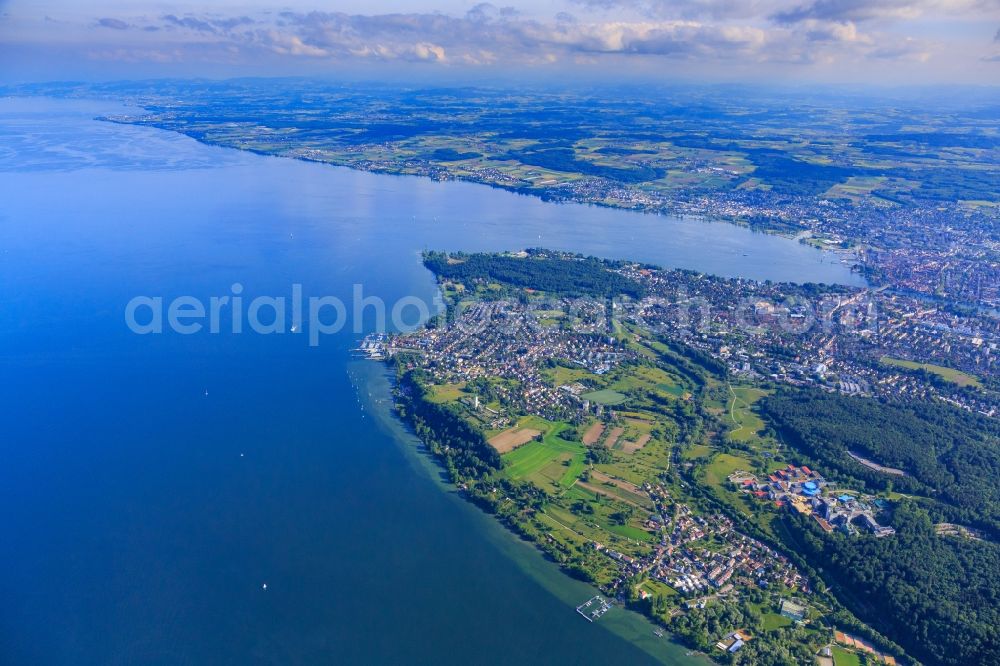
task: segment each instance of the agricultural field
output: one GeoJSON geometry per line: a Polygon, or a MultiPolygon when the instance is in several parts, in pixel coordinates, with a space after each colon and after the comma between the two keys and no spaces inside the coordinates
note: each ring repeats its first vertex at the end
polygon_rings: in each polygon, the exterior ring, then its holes
{"type": "Polygon", "coordinates": [[[834,185],[824,195],[830,198],[844,198],[852,200],[860,200],[871,193],[885,183],[887,179],[885,177],[873,176],[858,176],[848,178],[846,182],[834,185]]]}
{"type": "Polygon", "coordinates": [[[728,407],[728,418],[733,429],[726,433],[729,439],[739,442],[749,442],[758,438],[758,434],[765,426],[764,422],[753,410],[754,404],[769,392],[758,388],[743,386],[730,386],[730,392],[732,397],[728,407]]]}
{"type": "Polygon", "coordinates": [[[625,453],[630,454],[634,453],[640,450],[651,440],[651,434],[645,434],[640,436],[634,441],[631,440],[621,441],[621,448],[625,453]]]}
{"type": "Polygon", "coordinates": [[[490,445],[494,447],[501,454],[507,453],[531,441],[541,434],[541,431],[530,428],[522,428],[516,426],[491,437],[488,441],[490,445]]]}
{"type": "Polygon", "coordinates": [[[952,368],[926,363],[919,363],[885,356],[881,358],[881,363],[913,370],[923,370],[939,376],[946,381],[953,383],[961,387],[980,387],[981,384],[978,378],[970,374],[952,368]]]}
{"type": "Polygon", "coordinates": [[[562,423],[551,423],[537,417],[524,418],[518,427],[525,428],[528,424],[536,426],[530,430],[544,434],[541,441],[531,441],[503,455],[504,474],[511,479],[529,481],[549,492],[558,493],[572,486],[584,469],[585,449],[582,444],[562,439],[559,435],[567,426],[562,423]]]}
{"type": "MultiPolygon", "coordinates": [[[[685,381],[665,368],[639,364],[620,367],[605,376],[592,375],[583,370],[558,365],[545,370],[554,387],[581,381],[598,388],[580,398],[617,403],[626,408],[611,419],[591,418],[575,424],[548,421],[535,416],[519,418],[515,425],[490,439],[495,446],[499,437],[522,440],[526,431],[541,434],[504,453],[502,474],[509,479],[529,482],[550,495],[544,514],[537,519],[541,527],[552,531],[552,538],[570,549],[593,541],[614,544],[620,550],[640,557],[656,537],[645,524],[655,507],[641,484],[657,479],[669,466],[674,444],[670,438],[676,427],[674,421],[644,402],[628,408],[634,401],[625,393],[653,391],[667,400],[677,399],[690,391],[685,381]],[[594,449],[604,451],[600,461],[589,460],[594,449]]],[[[651,583],[660,597],[677,593],[664,586],[651,583]]]]}
{"type": "Polygon", "coordinates": [[[623,502],[604,492],[598,492],[593,484],[578,483],[559,497],[554,499],[546,508],[546,513],[558,521],[564,526],[594,541],[605,543],[620,543],[623,550],[633,553],[641,553],[643,547],[653,539],[653,534],[642,527],[644,512],[635,509],[633,505],[623,502]],[[632,547],[624,547],[629,543],[632,547]]]}
{"type": "Polygon", "coordinates": [[[627,398],[624,394],[608,389],[602,389],[602,390],[590,392],[581,395],[581,398],[590,402],[607,406],[615,406],[623,403],[627,398]]]}
{"type": "Polygon", "coordinates": [[[633,484],[625,480],[613,477],[596,469],[589,474],[587,483],[580,480],[580,484],[589,490],[624,502],[643,509],[652,510],[653,506],[645,492],[633,484]]]}
{"type": "Polygon", "coordinates": [[[603,423],[599,421],[595,421],[587,428],[582,437],[583,444],[590,446],[597,443],[601,440],[605,427],[603,423]]]}
{"type": "Polygon", "coordinates": [[[606,448],[612,449],[616,448],[619,440],[625,429],[624,427],[613,427],[608,432],[604,439],[603,446],[606,448]]]}

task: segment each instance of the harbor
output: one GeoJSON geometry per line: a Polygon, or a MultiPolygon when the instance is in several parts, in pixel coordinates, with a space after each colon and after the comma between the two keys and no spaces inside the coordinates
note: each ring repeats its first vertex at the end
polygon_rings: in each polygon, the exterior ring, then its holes
{"type": "Polygon", "coordinates": [[[576,611],[589,622],[593,622],[601,618],[607,611],[611,609],[611,605],[601,595],[596,595],[576,608],[576,611]]]}
{"type": "Polygon", "coordinates": [[[383,360],[387,358],[391,355],[388,348],[389,336],[384,334],[369,334],[364,338],[359,346],[352,351],[358,355],[363,356],[371,360],[383,360]]]}

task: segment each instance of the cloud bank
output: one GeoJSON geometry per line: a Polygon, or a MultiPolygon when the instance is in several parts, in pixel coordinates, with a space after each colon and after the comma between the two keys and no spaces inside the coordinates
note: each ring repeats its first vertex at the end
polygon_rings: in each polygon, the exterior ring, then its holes
{"type": "MultiPolygon", "coordinates": [[[[976,26],[1000,17],[1000,0],[566,0],[565,9],[545,18],[517,8],[483,3],[460,15],[429,11],[370,14],[329,11],[291,10],[242,14],[166,12],[153,15],[98,15],[73,35],[87,59],[138,62],[217,62],[248,66],[261,61],[352,63],[426,63],[449,67],[621,66],[630,62],[653,69],[667,62],[722,68],[727,66],[816,65],[862,69],[869,63],[899,62],[926,63],[940,54],[953,59],[958,53],[943,30],[939,38],[928,26],[941,19],[976,26]],[[910,34],[909,27],[922,27],[910,34]]],[[[1000,39],[1000,32],[961,42],[970,62],[991,62],[1000,39]]]]}

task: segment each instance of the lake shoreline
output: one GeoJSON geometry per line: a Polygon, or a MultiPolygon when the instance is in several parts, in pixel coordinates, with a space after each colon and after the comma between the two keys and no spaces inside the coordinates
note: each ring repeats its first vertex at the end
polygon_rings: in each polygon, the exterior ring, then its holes
{"type": "Polygon", "coordinates": [[[502,660],[654,663],[649,651],[621,638],[650,643],[662,662],[687,665],[684,649],[659,639],[639,616],[613,611],[592,625],[572,610],[594,594],[459,496],[432,486],[416,469],[428,466],[398,423],[393,438],[375,425],[371,408],[360,409],[346,370],[358,341],[348,329],[310,348],[302,335],[221,334],[136,336],[121,319],[124,306],[137,295],[211,297],[239,282],[250,296],[287,293],[290,283],[349,303],[354,285],[390,304],[414,295],[431,304],[438,289],[419,259],[422,247],[490,251],[539,246],[755,279],[855,282],[858,278],[814,249],[721,223],[687,221],[574,204],[558,206],[469,183],[397,178],[297,160],[268,159],[199,142],[174,131],[94,121],[95,116],[121,109],[115,102],[37,98],[0,99],[5,148],[0,155],[5,201],[0,289],[10,304],[12,325],[0,330],[15,376],[5,395],[13,414],[7,438],[34,444],[12,448],[3,490],[12,539],[2,554],[13,652],[25,663],[111,663],[176,653],[176,662],[253,663],[254,654],[283,662],[326,663],[329,655],[364,663],[461,663],[450,642],[458,634],[489,664],[502,660]]]}
{"type": "MultiPolygon", "coordinates": [[[[496,529],[485,529],[488,535],[518,567],[566,605],[566,613],[573,613],[576,605],[586,600],[585,589],[591,596],[603,593],[594,586],[569,575],[535,543],[520,537],[508,527],[477,505],[446,477],[445,469],[421,439],[414,434],[411,427],[396,414],[394,392],[397,382],[390,361],[359,360],[351,373],[358,381],[358,390],[367,396],[368,411],[404,452],[415,471],[430,478],[440,490],[474,511],[484,523],[496,529]]],[[[618,612],[606,614],[596,626],[611,631],[657,659],[677,666],[715,664],[713,660],[678,641],[674,635],[642,614],[615,602],[614,607],[618,612]],[[664,632],[659,638],[653,631],[664,632]]]]}
{"type": "MultiPolygon", "coordinates": [[[[549,190],[533,191],[496,182],[476,179],[460,175],[449,174],[449,178],[436,178],[430,175],[389,168],[369,169],[350,163],[341,163],[312,158],[306,155],[288,155],[247,147],[236,146],[206,139],[185,131],[156,124],[121,120],[110,117],[96,117],[97,121],[134,126],[153,128],[183,135],[207,146],[235,150],[258,156],[295,160],[307,163],[342,168],[375,175],[418,178],[440,183],[457,182],[483,186],[508,193],[527,197],[551,204],[572,204],[625,212],[708,223],[728,224],[754,233],[794,241],[807,246],[811,233],[807,230],[791,232],[769,227],[755,227],[737,218],[711,217],[691,212],[619,205],[603,201],[592,201],[580,198],[551,194],[549,190]]],[[[833,248],[816,248],[821,252],[841,257],[841,259],[858,259],[853,251],[833,248]]]]}

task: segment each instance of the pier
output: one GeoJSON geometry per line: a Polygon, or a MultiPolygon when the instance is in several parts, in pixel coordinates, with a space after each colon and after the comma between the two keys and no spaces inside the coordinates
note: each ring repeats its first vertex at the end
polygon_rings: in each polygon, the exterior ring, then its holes
{"type": "Polygon", "coordinates": [[[593,622],[601,618],[612,607],[602,596],[596,595],[576,608],[576,611],[589,622],[593,622]]]}

